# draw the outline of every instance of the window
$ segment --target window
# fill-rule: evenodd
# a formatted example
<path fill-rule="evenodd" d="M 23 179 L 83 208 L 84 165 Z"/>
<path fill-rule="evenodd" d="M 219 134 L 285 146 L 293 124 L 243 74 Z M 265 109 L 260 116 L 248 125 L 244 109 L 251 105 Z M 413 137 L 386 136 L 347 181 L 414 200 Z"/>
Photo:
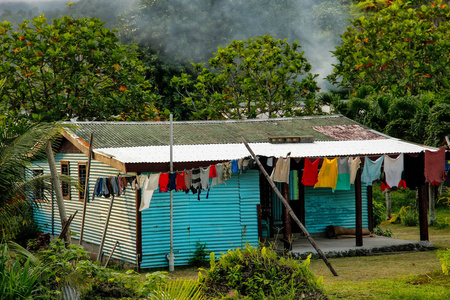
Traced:
<path fill-rule="evenodd" d="M 44 200 L 44 183 L 42 179 L 40 178 L 41 179 L 36 179 L 33 183 L 32 199 L 35 201 L 40 201 Z M 34 169 L 33 168 L 32 173 L 33 178 L 38 176 L 42 176 L 43 174 L 43 170 L 38 169 Z"/>
<path fill-rule="evenodd" d="M 70 190 L 70 185 L 67 183 L 62 181 L 61 186 L 63 198 L 64 199 L 70 199 L 71 195 Z M 67 161 L 61 161 L 60 165 L 61 167 L 61 174 L 64 175 L 70 175 L 69 168 L 69 162 Z"/>
<path fill-rule="evenodd" d="M 85 201 L 85 192 L 84 192 L 86 180 L 87 167 L 85 162 L 79 162 L 78 165 L 78 180 L 80 188 L 79 193 L 79 200 L 81 201 Z"/>

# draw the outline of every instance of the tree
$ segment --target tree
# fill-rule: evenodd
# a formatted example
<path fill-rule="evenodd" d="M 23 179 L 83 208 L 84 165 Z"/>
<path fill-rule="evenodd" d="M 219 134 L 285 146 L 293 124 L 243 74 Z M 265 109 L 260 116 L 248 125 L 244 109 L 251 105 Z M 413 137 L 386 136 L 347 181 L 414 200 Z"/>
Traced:
<path fill-rule="evenodd" d="M 7 22 L 0 23 L 0 54 L 3 58 L 3 62 L 0 66 L 0 76 L 6 79 L 5 87 L 0 94 L 1 102 L 0 110 L 11 115 L 19 115 L 43 121 L 65 120 L 75 118 L 82 120 L 100 120 L 117 118 L 128 119 L 148 119 L 153 117 L 152 102 L 158 98 L 151 90 L 151 86 L 144 76 L 145 68 L 138 58 L 135 49 L 119 43 L 114 31 L 108 30 L 99 19 L 73 19 L 67 16 L 54 20 L 50 25 L 45 17 L 41 16 L 19 24 L 18 31 L 13 32 L 11 23 Z"/>
<path fill-rule="evenodd" d="M 197 74 L 195 78 L 188 74 L 183 73 L 180 77 L 174 77 L 172 83 L 179 88 L 180 92 L 184 97 L 183 102 L 193 109 L 193 118 L 198 119 L 237 118 L 254 118 L 264 114 L 270 117 L 288 116 L 317 113 L 321 110 L 315 101 L 315 94 L 318 89 L 315 79 L 317 75 L 309 73 L 311 66 L 303 56 L 303 52 L 298 52 L 300 46 L 298 42 L 290 44 L 283 40 L 278 40 L 267 35 L 243 41 L 233 40 L 226 48 L 219 47 L 217 53 L 208 61 L 211 69 L 203 68 L 204 64 L 193 65 Z"/>
<path fill-rule="evenodd" d="M 25 119 L 20 119 L 2 118 L 0 121 L 0 229 L 3 239 L 12 239 L 32 220 L 33 216 L 30 212 L 30 208 L 39 204 L 39 202 L 48 199 L 45 195 L 49 195 L 51 188 L 48 182 L 49 176 L 36 173 L 30 166 L 30 160 L 33 156 L 36 159 L 45 158 L 45 154 L 42 150 L 42 146 L 45 146 L 46 141 L 54 138 L 59 131 L 58 127 L 54 124 L 43 123 L 39 124 L 33 124 Z"/>
<path fill-rule="evenodd" d="M 389 6 L 367 17 L 361 17 L 352 21 L 352 25 L 342 36 L 342 43 L 333 53 L 337 60 L 333 74 L 329 76 L 329 80 L 352 93 L 357 91 L 362 85 L 371 86 L 377 91 L 387 92 L 397 96 L 410 95 L 416 95 L 426 91 L 433 91 L 438 92 L 449 87 L 450 65 L 447 60 L 450 55 L 450 42 L 448 38 L 448 33 L 450 29 L 450 7 L 438 0 L 433 5 L 408 8 L 409 3 L 405 3 L 401 1 L 390 2 Z"/>

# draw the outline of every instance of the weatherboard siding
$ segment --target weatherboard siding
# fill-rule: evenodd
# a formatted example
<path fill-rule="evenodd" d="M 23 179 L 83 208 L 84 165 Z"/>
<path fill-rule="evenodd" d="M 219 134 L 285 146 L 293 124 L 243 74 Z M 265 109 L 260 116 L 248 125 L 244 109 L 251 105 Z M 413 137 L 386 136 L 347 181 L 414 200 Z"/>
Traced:
<path fill-rule="evenodd" d="M 111 252 L 116 240 L 119 242 L 114 252 L 113 258 L 136 264 L 136 233 L 135 210 L 135 192 L 130 188 L 126 188 L 126 194 L 119 197 L 115 197 L 104 246 L 103 251 L 105 255 L 109 255 Z M 89 188 L 89 201 L 86 208 L 85 225 L 83 233 L 83 241 L 96 245 L 100 245 L 101 240 L 111 198 L 99 197 L 92 200 L 92 192 L 97 178 L 101 176 L 116 176 L 120 173 L 116 169 L 95 160 L 91 161 Z M 72 215 L 78 210 L 78 212 L 71 224 L 71 232 L 76 234 L 72 237 L 78 240 L 80 231 L 83 207 L 83 202 L 79 201 L 79 197 L 78 190 L 72 186 L 70 200 L 64 200 L 66 209 L 67 216 Z M 69 174 L 73 179 L 78 179 L 78 162 L 87 162 L 87 158 L 84 154 L 62 153 L 57 153 L 55 156 L 57 170 L 60 171 L 60 161 L 69 161 Z M 35 214 L 38 223 L 43 231 L 51 233 L 52 211 L 50 200 L 48 203 L 43 203 L 40 208 Z M 54 215 L 54 233 L 59 234 L 61 230 L 61 226 L 58 208 L 54 199 L 53 211 Z M 41 161 L 32 163 L 32 168 L 40 168 L 44 170 L 44 174 L 50 174 L 47 161 Z"/>
<path fill-rule="evenodd" d="M 258 171 L 252 170 L 240 175 L 235 174 L 223 185 L 213 187 L 210 191 L 208 199 L 206 199 L 206 191 L 201 192 L 200 202 L 196 194 L 179 192 L 173 192 L 174 212 L 173 222 L 174 230 L 174 244 L 175 266 L 187 265 L 195 250 L 197 242 L 205 243 L 207 252 L 216 252 L 216 257 L 230 249 L 243 246 L 248 242 L 255 245 L 258 243 L 257 216 L 256 206 L 260 201 Z M 170 250 L 170 193 L 161 193 L 155 191 L 149 208 L 142 212 L 142 248 L 143 254 L 141 268 L 168 267 L 166 256 Z"/>

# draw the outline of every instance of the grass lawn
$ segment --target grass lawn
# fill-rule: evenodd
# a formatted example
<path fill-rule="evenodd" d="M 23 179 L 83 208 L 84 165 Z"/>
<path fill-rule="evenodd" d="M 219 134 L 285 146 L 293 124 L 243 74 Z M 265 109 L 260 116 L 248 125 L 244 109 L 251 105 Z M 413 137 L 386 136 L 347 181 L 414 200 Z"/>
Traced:
<path fill-rule="evenodd" d="M 339 275 L 338 277 L 333 276 L 322 260 L 316 259 L 311 261 L 310 269 L 318 277 L 323 277 L 323 285 L 325 292 L 330 299 L 436 299 L 450 299 L 450 277 L 442 273 L 440 264 L 436 251 L 416 252 L 397 254 L 385 254 L 381 255 L 330 259 L 330 262 Z M 406 227 L 398 224 L 382 225 L 383 229 L 391 229 L 395 238 L 410 240 L 419 240 L 419 227 Z M 440 250 L 450 248 L 450 229 L 437 229 L 430 226 L 429 231 L 430 241 Z M 196 279 L 199 271 L 195 268 L 184 267 L 186 268 L 176 268 L 175 272 L 167 274 L 173 279 L 182 278 Z M 440 210 L 436 213 L 443 217 L 450 216 L 450 210 Z"/>
<path fill-rule="evenodd" d="M 323 276 L 324 288 L 330 299 L 450 299 L 450 276 L 445 276 L 441 271 L 437 251 L 420 252 L 386 255 L 330 259 L 331 263 L 338 273 L 338 278 L 332 275 L 322 260 L 313 260 L 310 267 L 316 276 Z M 411 240 L 419 240 L 419 227 L 409 227 L 393 224 L 381 227 L 392 230 L 395 238 Z M 430 242 L 440 249 L 450 248 L 450 229 L 437 229 L 429 227 Z"/>

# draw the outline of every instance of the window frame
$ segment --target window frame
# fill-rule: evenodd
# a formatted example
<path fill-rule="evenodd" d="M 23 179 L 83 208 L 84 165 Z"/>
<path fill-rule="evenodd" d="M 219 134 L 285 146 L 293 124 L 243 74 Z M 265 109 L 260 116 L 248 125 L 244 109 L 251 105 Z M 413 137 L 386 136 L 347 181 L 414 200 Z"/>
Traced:
<path fill-rule="evenodd" d="M 82 192 L 81 188 L 85 188 L 86 179 L 87 171 L 87 163 L 85 162 L 78 162 L 78 183 L 80 187 L 78 194 L 79 200 L 79 201 L 84 202 L 85 200 L 85 191 Z M 84 178 L 82 178 L 80 170 L 81 170 L 80 166 L 84 166 Z"/>
<path fill-rule="evenodd" d="M 70 200 L 71 198 L 71 185 L 65 182 L 61 182 L 61 190 L 63 197 L 63 199 Z M 60 171 L 61 175 L 71 176 L 70 175 L 70 165 L 69 161 L 60 161 Z M 66 175 L 64 171 L 63 173 L 63 166 L 67 166 L 67 173 Z M 67 194 L 64 193 L 64 190 L 66 186 L 67 188 Z"/>

